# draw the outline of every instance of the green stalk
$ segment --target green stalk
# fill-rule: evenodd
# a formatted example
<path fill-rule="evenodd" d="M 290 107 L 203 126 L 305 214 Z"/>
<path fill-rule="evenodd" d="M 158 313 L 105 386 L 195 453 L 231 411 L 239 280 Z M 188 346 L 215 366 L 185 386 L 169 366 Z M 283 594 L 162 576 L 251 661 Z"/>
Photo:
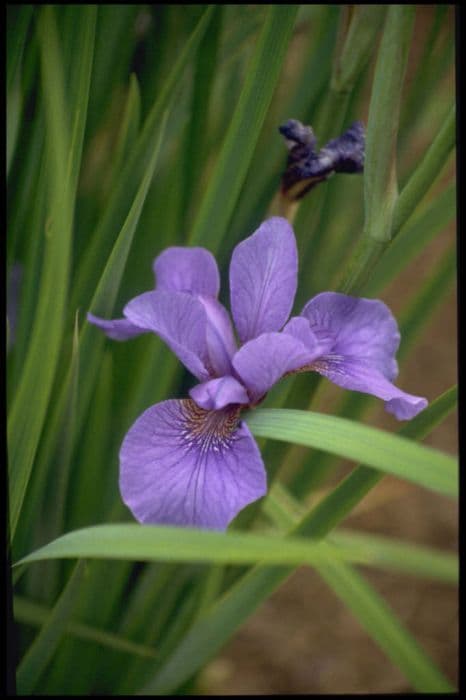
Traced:
<path fill-rule="evenodd" d="M 373 267 L 384 251 L 391 238 L 393 212 L 397 197 L 396 160 L 396 146 L 402 90 L 414 17 L 414 8 L 410 6 L 391 5 L 388 10 L 382 39 L 376 66 L 369 110 L 366 145 L 366 155 L 364 173 L 365 220 L 363 236 L 357 246 L 341 289 L 345 293 L 353 293 L 359 289 L 370 274 Z"/>
<path fill-rule="evenodd" d="M 455 145 L 456 135 L 456 110 L 454 104 L 450 109 L 443 126 L 432 143 L 420 164 L 406 184 L 399 196 L 393 213 L 392 230 L 392 238 L 397 235 L 416 207 L 436 179 Z"/>
<path fill-rule="evenodd" d="M 340 134 L 345 127 L 351 101 L 361 88 L 361 81 L 372 52 L 386 10 L 384 6 L 369 6 L 346 6 L 342 9 L 336 48 L 334 54 L 330 89 L 326 94 L 320 111 L 313 127 L 321 145 Z M 309 280 L 313 279 L 313 271 L 321 258 L 320 253 L 327 230 L 323 224 L 328 207 L 329 191 L 329 183 L 322 183 L 319 188 L 294 204 L 290 210 L 284 212 L 292 223 L 295 218 L 300 250 L 301 266 L 306 271 Z"/>

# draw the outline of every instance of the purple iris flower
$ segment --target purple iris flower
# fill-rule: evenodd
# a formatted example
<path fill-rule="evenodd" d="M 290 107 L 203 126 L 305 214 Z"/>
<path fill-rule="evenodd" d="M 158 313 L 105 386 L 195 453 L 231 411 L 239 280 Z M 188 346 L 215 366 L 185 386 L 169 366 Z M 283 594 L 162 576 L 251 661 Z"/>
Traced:
<path fill-rule="evenodd" d="M 216 261 L 208 249 L 169 247 L 156 258 L 153 265 L 157 288 L 134 298 L 124 307 L 124 319 L 102 320 L 88 313 L 88 319 L 117 341 L 150 331 L 162 338 L 199 382 L 189 391 L 190 399 L 163 401 L 147 409 L 130 428 L 120 449 L 120 491 L 125 502 L 139 522 L 224 529 L 240 510 L 266 493 L 266 474 L 259 449 L 246 423 L 240 419 L 240 410 L 257 405 L 277 381 L 287 374 L 313 369 L 344 388 L 372 394 L 386 401 L 386 409 L 400 419 L 410 419 L 427 405 L 427 400 L 405 393 L 391 383 L 397 374 L 396 352 L 401 338 L 394 318 L 384 302 L 329 292 L 321 293 L 309 301 L 299 315 L 289 319 L 296 291 L 298 260 L 294 232 L 286 219 L 275 217 L 264 222 L 254 234 L 236 246 L 230 264 L 231 309 L 237 335 L 226 309 L 218 300 L 220 282 Z"/>

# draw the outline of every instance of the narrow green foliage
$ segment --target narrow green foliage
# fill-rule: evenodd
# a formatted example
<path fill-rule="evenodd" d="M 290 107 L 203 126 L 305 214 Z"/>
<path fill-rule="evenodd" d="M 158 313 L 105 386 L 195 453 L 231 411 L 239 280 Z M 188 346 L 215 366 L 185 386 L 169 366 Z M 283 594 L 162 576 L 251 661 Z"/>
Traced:
<path fill-rule="evenodd" d="M 70 378 L 69 385 L 69 394 L 63 424 L 60 431 L 62 438 L 60 446 L 60 455 L 58 463 L 59 471 L 59 477 L 56 486 L 56 492 L 55 509 L 51 518 L 53 524 L 51 531 L 60 532 L 63 528 L 68 487 L 70 477 L 72 449 L 76 438 L 75 433 L 79 392 L 79 337 L 78 314 L 76 314 L 70 367 L 69 374 Z"/>
<path fill-rule="evenodd" d="M 69 186 L 73 197 L 75 199 L 81 165 L 82 153 L 87 116 L 92 67 L 94 55 L 94 47 L 97 10 L 96 6 L 89 5 L 80 10 L 78 26 L 77 48 L 80 58 L 76 77 L 73 81 L 73 86 L 75 98 L 75 103 L 68 106 L 68 113 L 75 116 L 71 121 L 71 138 L 68 170 Z"/>
<path fill-rule="evenodd" d="M 379 483 L 383 475 L 373 469 L 360 465 L 351 472 L 338 486 L 304 517 L 298 527 L 298 531 L 314 536 L 323 537 L 348 515 L 367 493 Z M 413 439 L 421 439 L 427 435 L 437 423 L 441 422 L 455 407 L 457 398 L 456 391 L 453 387 L 439 397 L 409 423 L 399 431 L 399 435 Z M 452 472 L 449 479 L 453 489 L 457 491 L 458 485 Z"/>
<path fill-rule="evenodd" d="M 400 232 L 392 242 L 374 268 L 372 276 L 363 287 L 362 292 L 363 296 L 369 296 L 374 297 L 400 273 L 422 249 L 438 234 L 442 232 L 455 217 L 456 185 L 452 183 L 418 215 L 409 220 L 402 228 Z"/>
<path fill-rule="evenodd" d="M 369 5 L 356 5 L 352 7 L 348 6 L 342 7 L 342 13 L 348 12 L 350 15 L 348 28 L 341 42 L 341 46 L 334 59 L 331 89 L 337 92 L 350 92 L 362 69 L 367 62 L 371 54 L 386 11 L 385 6 Z M 344 33 L 343 26 L 340 34 Z"/>
<path fill-rule="evenodd" d="M 398 193 L 396 166 L 396 150 L 399 115 L 403 83 L 414 16 L 414 8 L 410 6 L 392 5 L 388 9 L 376 66 L 369 110 L 364 171 L 364 196 L 365 212 L 364 231 L 349 267 L 342 289 L 346 293 L 355 293 L 367 279 L 374 265 L 381 256 L 392 236 L 392 216 Z"/>
<path fill-rule="evenodd" d="M 155 102 L 145 120 L 140 134 L 129 158 L 112 190 L 112 194 L 97 228 L 91 245 L 83 258 L 78 274 L 71 304 L 73 308 L 88 297 L 89 282 L 98 279 L 115 236 L 115 232 L 121 228 L 130 205 L 135 196 L 137 184 L 150 166 L 154 145 L 160 133 L 160 124 L 165 112 L 173 104 L 174 96 L 183 72 L 191 59 L 208 24 L 213 7 L 209 7 L 205 11 L 174 66 L 164 82 Z"/>
<path fill-rule="evenodd" d="M 200 178 L 204 161 L 204 155 L 208 152 L 209 136 L 209 112 L 219 50 L 223 10 L 221 5 L 215 5 L 209 29 L 201 40 L 196 58 L 195 71 L 192 90 L 191 107 L 191 115 L 186 129 L 185 146 L 184 189 L 183 199 L 184 203 L 184 226 L 189 228 L 188 216 L 191 208 L 191 200 L 195 199 L 199 192 Z"/>
<path fill-rule="evenodd" d="M 418 690 L 432 692 L 452 689 L 450 684 L 401 623 L 385 601 L 356 570 L 343 562 L 334 561 L 317 567 L 319 573 L 337 595 L 353 613 L 372 638 Z M 448 555 L 412 545 L 408 545 L 383 537 L 376 537 L 343 531 L 335 531 L 325 540 L 358 548 L 360 545 L 373 551 L 377 560 L 382 566 L 388 564 L 401 571 L 423 575 L 428 572 L 443 581 L 456 581 L 458 574 L 458 561 L 454 555 Z M 279 493 L 279 502 L 272 498 L 276 505 L 271 512 L 272 518 L 284 528 L 290 528 L 298 519 L 295 513 L 299 506 L 284 489 L 276 489 Z"/>
<path fill-rule="evenodd" d="M 124 653 L 153 659 L 158 657 L 156 651 L 149 647 L 131 642 L 131 641 L 88 625 L 72 621 L 70 621 L 67 627 L 67 634 L 75 637 L 84 641 L 94 642 L 104 647 Z M 51 611 L 43 606 L 32 602 L 18 595 L 14 601 L 14 605 L 15 617 L 21 622 L 28 625 L 37 626 L 41 626 L 45 624 L 51 615 Z"/>
<path fill-rule="evenodd" d="M 422 692 L 452 692 L 454 688 L 402 625 L 383 598 L 368 584 L 360 574 L 348 566 L 330 563 L 319 567 L 319 573 L 338 596 L 355 615 L 371 636 L 380 646 L 394 664 L 410 682 L 415 690 Z"/>
<path fill-rule="evenodd" d="M 79 593 L 84 563 L 78 562 L 51 614 L 44 623 L 41 630 L 19 665 L 17 676 L 17 687 L 20 695 L 28 695 L 33 691 L 42 673 L 50 661 L 67 626 Z"/>
<path fill-rule="evenodd" d="M 279 538 L 249 534 L 231 533 L 227 534 L 186 529 L 181 540 L 179 529 L 160 526 L 142 526 L 133 523 L 120 525 L 105 525 L 74 531 L 63 536 L 20 560 L 16 565 L 22 565 L 46 559 L 69 558 L 113 558 L 137 561 L 170 561 L 207 562 L 237 564 L 255 563 L 261 560 L 270 564 L 280 564 L 305 562 L 311 564 L 333 558 L 346 559 L 346 554 L 343 546 L 334 547 L 302 540 L 287 539 L 285 547 L 283 540 Z M 361 547 L 355 555 L 357 561 L 369 563 Z"/>
<path fill-rule="evenodd" d="M 360 547 L 366 552 L 371 552 L 373 564 L 383 569 L 390 569 L 411 575 L 430 578 L 452 584 L 458 583 L 459 571 L 459 563 L 457 555 L 451 552 L 445 552 L 411 543 L 406 543 L 394 538 L 357 532 L 345 529 L 335 529 L 327 536 L 326 541 L 337 545 L 341 543 L 350 550 L 353 546 L 357 551 Z M 269 494 L 264 503 L 264 511 L 278 528 L 286 530 L 295 525 L 304 514 L 305 506 L 295 500 L 291 494 L 280 484 L 276 484 Z"/>
<path fill-rule="evenodd" d="M 151 158 L 136 196 L 101 276 L 90 305 L 91 310 L 104 316 L 111 316 L 131 245 L 157 162 L 167 117 L 167 113 L 159 126 L 158 140 L 154 145 Z M 83 379 L 75 421 L 79 425 L 75 428 L 77 433 L 84 419 L 94 389 L 105 340 L 100 334 L 95 342 L 92 337 L 94 331 L 86 321 L 82 328 L 79 340 L 80 344 L 79 371 Z M 41 457 L 45 464 L 50 463 L 50 455 L 56 447 L 56 441 L 59 435 L 57 426 L 64 411 L 71 375 L 68 374 L 59 394 L 50 422 L 50 428 Z"/>
<path fill-rule="evenodd" d="M 376 66 L 369 111 L 366 145 L 366 155 L 364 169 L 365 235 L 375 241 L 383 243 L 391 239 L 392 212 L 397 196 L 396 167 L 396 146 L 401 95 L 414 17 L 414 8 L 409 6 L 393 5 L 388 8 L 384 30 Z"/>
<path fill-rule="evenodd" d="M 141 108 L 141 101 L 139 85 L 135 74 L 131 74 L 126 102 L 123 116 L 118 135 L 114 155 L 112 180 L 108 189 L 111 192 L 116 184 L 121 171 L 124 166 L 125 159 L 129 158 L 135 145 L 140 126 Z"/>
<path fill-rule="evenodd" d="M 214 251 L 218 249 L 226 231 L 251 160 L 260 131 L 277 82 L 290 38 L 298 6 L 270 5 L 268 11 L 268 16 L 257 45 L 255 53 L 248 68 L 246 80 L 238 104 L 231 121 L 207 191 L 203 199 L 190 235 L 190 245 L 203 245 Z"/>
<path fill-rule="evenodd" d="M 446 583 L 457 584 L 459 579 L 459 566 L 458 557 L 454 554 L 412 544 L 408 544 L 386 537 L 368 535 L 346 531 L 335 531 L 328 537 L 328 541 L 335 544 L 342 544 L 348 548 L 361 546 L 367 554 L 368 550 L 373 552 L 375 566 L 392 569 L 400 572 L 441 581 Z"/>
<path fill-rule="evenodd" d="M 450 109 L 445 119 L 444 124 L 427 151 L 423 159 L 402 190 L 397 201 L 393 215 L 392 230 L 392 236 L 396 236 L 425 194 L 438 176 L 452 151 L 455 145 L 456 133 L 456 115 L 455 104 Z"/>
<path fill-rule="evenodd" d="M 27 34 L 32 17 L 34 8 L 30 5 L 17 6 L 9 5 L 7 13 L 8 32 L 7 53 L 7 92 L 11 91 L 14 82 L 19 71 L 24 49 Z"/>
<path fill-rule="evenodd" d="M 450 41 L 449 32 L 445 31 L 449 19 L 448 15 L 454 8 L 446 5 L 436 5 L 435 14 L 419 60 L 419 67 L 403 106 L 400 123 L 401 139 L 401 144 L 410 136 L 419 123 L 419 118 L 424 114 L 426 103 L 430 97 L 435 97 L 440 82 L 451 64 L 452 54 L 455 48 L 454 41 Z"/>
<path fill-rule="evenodd" d="M 21 83 L 21 64 L 27 35 L 33 12 L 33 6 L 27 5 L 18 7 L 8 6 L 7 56 L 7 173 L 9 173 L 17 141 L 18 132 L 21 122 L 21 117 L 23 106 L 23 91 Z"/>
<path fill-rule="evenodd" d="M 108 458 L 110 447 L 108 435 L 110 431 L 112 410 L 112 360 L 109 350 L 104 352 L 88 422 L 93 428 L 92 432 L 80 447 L 79 455 L 81 467 L 73 477 L 73 486 L 70 496 L 70 508 L 67 514 L 67 521 L 73 528 L 88 525 L 94 521 L 96 512 L 101 508 L 103 513 L 109 512 L 108 493 L 108 476 L 104 470 L 94 468 L 100 464 L 104 464 Z"/>
<path fill-rule="evenodd" d="M 453 496 L 457 494 L 457 466 L 454 459 L 440 452 L 416 444 L 409 440 L 339 417 L 288 409 L 258 409 L 245 418 L 254 435 L 292 442 L 298 444 L 325 450 L 349 459 L 361 461 L 385 472 L 400 476 L 405 479 L 442 493 Z"/>
<path fill-rule="evenodd" d="M 46 412 L 64 329 L 69 276 L 72 228 L 72 195 L 67 177 L 68 144 L 63 84 L 63 78 L 60 71 L 60 51 L 53 10 L 50 6 L 42 8 L 38 26 L 41 51 L 42 74 L 47 120 L 47 132 L 49 196 L 49 216 L 44 239 L 45 251 L 36 314 L 28 351 L 20 383 L 11 411 L 8 436 L 9 444 L 11 537 L 14 536 Z"/>
<path fill-rule="evenodd" d="M 439 305 L 444 299 L 446 294 L 451 290 L 455 283 L 455 276 L 457 261 L 455 249 L 450 249 L 442 256 L 433 273 L 427 280 L 404 311 L 400 319 L 400 326 L 402 341 L 398 358 L 403 359 L 412 347 L 422 327 L 430 320 L 431 316 L 437 309 Z"/>

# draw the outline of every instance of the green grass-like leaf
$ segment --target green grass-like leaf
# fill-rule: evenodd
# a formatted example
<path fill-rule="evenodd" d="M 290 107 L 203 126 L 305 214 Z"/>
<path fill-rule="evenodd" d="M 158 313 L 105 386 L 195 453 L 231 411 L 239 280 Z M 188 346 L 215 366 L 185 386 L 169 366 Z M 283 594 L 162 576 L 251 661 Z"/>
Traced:
<path fill-rule="evenodd" d="M 124 559 L 135 561 L 164 561 L 245 564 L 263 561 L 270 564 L 305 563 L 311 564 L 333 558 L 345 559 L 345 549 L 341 544 L 337 547 L 305 540 L 273 537 L 250 534 L 229 533 L 225 534 L 183 528 L 130 524 L 96 526 L 68 533 L 20 560 L 17 566 L 47 559 L 74 558 Z M 360 547 L 357 553 L 358 561 L 369 563 Z"/>
<path fill-rule="evenodd" d="M 359 621 L 418 692 L 452 692 L 454 688 L 403 626 L 383 599 L 364 579 L 361 575 L 350 567 L 340 563 L 330 564 L 319 567 L 319 573 L 343 602 L 356 616 Z"/>
<path fill-rule="evenodd" d="M 46 412 L 58 360 L 62 336 L 65 326 L 72 234 L 72 195 L 67 177 L 67 166 L 69 150 L 63 78 L 60 69 L 61 65 L 60 50 L 53 8 L 48 6 L 43 8 L 39 20 L 39 33 L 41 53 L 43 86 L 46 109 L 48 161 L 47 178 L 50 183 L 50 212 L 44 240 L 45 246 L 44 259 L 36 312 L 27 355 L 20 382 L 12 407 L 8 429 L 9 455 L 11 536 L 14 536 Z"/>
<path fill-rule="evenodd" d="M 145 658 L 157 658 L 157 652 L 153 649 L 144 645 L 137 644 L 120 636 L 109 633 L 86 624 L 70 621 L 67 626 L 66 633 L 80 640 L 94 642 L 104 647 L 127 654 L 138 656 Z M 14 603 L 14 610 L 15 618 L 20 622 L 29 625 L 42 627 L 48 622 L 53 611 L 42 605 L 33 602 L 21 596 L 15 596 Z"/>
<path fill-rule="evenodd" d="M 402 190 L 396 203 L 393 215 L 393 236 L 396 236 L 438 176 L 455 145 L 456 133 L 456 108 L 453 104 L 445 118 L 444 124 L 427 151 L 424 157 Z"/>
<path fill-rule="evenodd" d="M 105 317 L 111 316 L 121 280 L 136 229 L 158 159 L 165 126 L 168 115 L 166 113 L 159 126 L 158 138 L 153 147 L 150 161 L 128 215 L 118 236 L 93 296 L 90 308 L 93 312 Z M 105 337 L 100 333 L 95 340 L 92 336 L 94 331 L 85 320 L 79 336 L 80 351 L 79 358 L 79 373 L 81 377 L 79 400 L 75 415 L 75 435 L 79 432 L 88 409 L 90 399 L 93 393 L 102 354 L 104 350 Z M 68 374 L 59 394 L 52 414 L 49 420 L 49 430 L 44 441 L 40 457 L 40 470 L 43 474 L 51 462 L 59 434 L 58 426 L 65 407 L 72 374 Z M 70 452 L 73 446 L 69 445 Z"/>
<path fill-rule="evenodd" d="M 458 556 L 452 552 L 446 552 L 412 543 L 407 543 L 395 538 L 340 529 L 335 529 L 327 536 L 326 541 L 336 544 L 342 543 L 345 547 L 358 549 L 360 546 L 366 553 L 370 551 L 373 558 L 370 564 L 383 569 L 394 570 L 412 575 L 434 579 L 448 583 L 458 584 L 459 570 Z M 265 500 L 263 510 L 280 529 L 287 529 L 295 525 L 304 514 L 304 506 L 293 498 L 289 491 L 282 484 L 276 484 Z"/>
<path fill-rule="evenodd" d="M 135 196 L 136 184 L 147 170 L 153 153 L 153 145 L 160 132 L 160 125 L 163 115 L 172 105 L 182 75 L 193 56 L 210 20 L 213 8 L 207 7 L 174 66 L 164 81 L 161 89 L 145 121 L 132 151 L 112 189 L 112 194 L 96 230 L 92 243 L 86 252 L 79 268 L 71 304 L 72 309 L 89 296 L 89 282 L 99 278 L 101 269 L 115 238 L 115 232 L 120 230 L 127 212 Z"/>
<path fill-rule="evenodd" d="M 414 544 L 409 544 L 388 537 L 371 535 L 341 530 L 337 530 L 329 535 L 327 541 L 336 544 L 341 544 L 350 549 L 353 545 L 356 549 L 361 547 L 367 556 L 370 551 L 373 555 L 372 565 L 384 569 L 388 569 L 422 577 L 429 578 L 457 585 L 459 577 L 459 565 L 458 558 L 454 553 L 446 552 Z"/>
<path fill-rule="evenodd" d="M 387 473 L 392 474 L 432 490 L 452 496 L 457 495 L 457 466 L 454 458 L 431 448 L 419 445 L 407 439 L 340 417 L 288 409 L 258 409 L 246 416 L 246 422 L 255 436 L 286 441 L 327 451 L 352 460 L 356 460 Z"/>
<path fill-rule="evenodd" d="M 83 563 L 78 561 L 69 580 L 50 616 L 44 624 L 41 630 L 19 665 L 17 675 L 18 694 L 26 695 L 32 692 L 45 668 L 52 657 L 65 630 L 79 594 L 83 569 Z"/>
<path fill-rule="evenodd" d="M 295 19 L 298 6 L 292 5 L 270 5 L 267 19 L 257 45 L 256 51 L 248 68 L 246 81 L 233 116 L 207 191 L 203 199 L 189 238 L 191 245 L 203 245 L 214 251 L 218 250 L 225 234 L 252 157 L 254 149 L 278 80 Z"/>

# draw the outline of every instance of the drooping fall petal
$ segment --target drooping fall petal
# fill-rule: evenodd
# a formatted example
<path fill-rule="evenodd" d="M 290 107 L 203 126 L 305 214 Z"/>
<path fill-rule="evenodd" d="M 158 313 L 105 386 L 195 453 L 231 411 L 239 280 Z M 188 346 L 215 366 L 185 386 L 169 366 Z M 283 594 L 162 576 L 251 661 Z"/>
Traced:
<path fill-rule="evenodd" d="M 136 518 L 142 523 L 165 524 L 224 530 L 240 510 L 266 493 L 266 475 L 259 449 L 246 424 L 239 420 L 238 410 L 209 411 L 199 408 L 192 400 L 167 400 L 147 409 L 136 421 L 127 433 L 120 451 L 120 489 L 123 500 Z"/>

